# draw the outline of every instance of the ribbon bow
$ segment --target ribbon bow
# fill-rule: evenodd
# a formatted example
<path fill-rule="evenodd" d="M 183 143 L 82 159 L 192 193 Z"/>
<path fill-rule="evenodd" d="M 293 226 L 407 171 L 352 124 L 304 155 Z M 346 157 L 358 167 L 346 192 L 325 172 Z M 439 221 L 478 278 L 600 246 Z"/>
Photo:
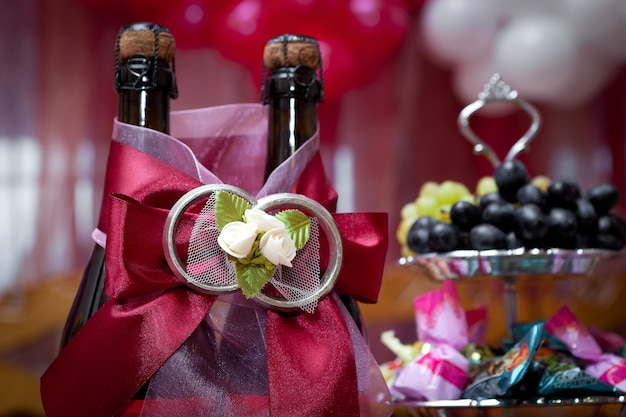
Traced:
<path fill-rule="evenodd" d="M 131 147 L 114 143 L 109 155 L 142 167 L 141 188 L 132 183 L 118 188 L 132 193 L 112 196 L 108 201 L 106 260 L 107 278 L 105 292 L 110 298 L 85 325 L 61 352 L 42 377 L 42 400 L 48 417 L 75 416 L 110 417 L 128 401 L 182 345 L 208 314 L 218 297 L 191 290 L 172 274 L 162 247 L 163 229 L 171 207 L 184 193 L 201 185 L 198 181 Z M 338 305 L 328 296 L 318 302 L 314 314 L 283 315 L 267 310 L 267 389 L 269 416 L 306 415 L 358 415 L 363 394 L 357 387 L 357 366 L 352 343 Z M 341 232 L 344 261 L 335 289 L 361 301 L 375 302 L 379 289 L 387 242 L 387 219 L 384 213 L 333 214 L 336 225 Z M 330 202 L 327 184 L 319 157 L 314 157 L 306 168 L 292 191 Z M 195 219 L 186 214 L 180 221 L 174 240 L 179 251 L 185 252 Z M 168 178 L 167 184 L 150 182 L 147 178 Z"/>

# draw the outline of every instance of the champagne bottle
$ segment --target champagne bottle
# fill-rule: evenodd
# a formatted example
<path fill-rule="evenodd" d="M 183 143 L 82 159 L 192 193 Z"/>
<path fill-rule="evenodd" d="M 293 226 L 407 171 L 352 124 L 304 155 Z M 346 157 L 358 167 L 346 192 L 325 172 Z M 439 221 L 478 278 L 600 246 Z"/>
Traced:
<path fill-rule="evenodd" d="M 167 28 L 153 23 L 135 23 L 121 28 L 116 39 L 115 54 L 115 82 L 114 87 L 118 94 L 118 121 L 125 123 L 145 127 L 169 134 L 170 99 L 178 96 L 175 72 L 175 40 Z M 103 292 L 105 279 L 104 248 L 96 243 L 93 249 L 85 269 L 62 333 L 61 347 L 65 346 L 102 304 L 106 300 Z"/>
<path fill-rule="evenodd" d="M 313 38 L 297 35 L 286 34 L 270 39 L 266 44 L 264 52 L 264 69 L 262 89 L 262 103 L 268 106 L 268 148 L 265 173 L 266 180 L 273 170 L 288 158 L 316 132 L 318 120 L 317 115 L 317 104 L 323 101 L 323 90 L 320 65 L 321 57 L 317 41 Z M 316 75 L 320 69 L 320 78 Z"/>
<path fill-rule="evenodd" d="M 311 37 L 293 34 L 284 34 L 268 40 L 264 50 L 264 64 L 261 102 L 268 106 L 268 145 L 265 175 L 266 180 L 273 170 L 294 153 L 309 139 L 314 135 L 318 127 L 318 103 L 324 102 L 323 75 L 320 49 L 317 40 Z M 356 301 L 345 295 L 339 296 L 361 331 L 365 336 L 365 327 Z"/>

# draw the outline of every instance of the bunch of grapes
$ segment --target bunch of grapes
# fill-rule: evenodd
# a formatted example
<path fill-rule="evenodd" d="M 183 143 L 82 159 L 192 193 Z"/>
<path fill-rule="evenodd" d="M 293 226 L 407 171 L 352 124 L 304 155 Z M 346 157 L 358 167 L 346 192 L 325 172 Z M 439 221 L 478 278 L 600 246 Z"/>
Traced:
<path fill-rule="evenodd" d="M 397 230 L 397 238 L 402 246 L 402 253 L 404 257 L 415 253 L 416 251 L 409 249 L 407 239 L 409 230 L 417 220 L 426 218 L 432 220 L 444 223 L 450 223 L 449 213 L 453 204 L 459 201 L 467 201 L 475 203 L 475 197 L 463 183 L 452 181 L 445 181 L 441 183 L 431 182 L 423 183 L 417 198 L 414 201 L 407 204 L 402 208 L 400 225 Z"/>
<path fill-rule="evenodd" d="M 506 161 L 496 168 L 493 177 L 484 177 L 477 185 L 475 197 L 458 183 L 448 181 L 448 187 L 464 191 L 449 195 L 446 201 L 429 202 L 427 211 L 423 206 L 423 199 L 427 198 L 432 189 L 438 190 L 444 185 L 423 187 L 413 206 L 408 205 L 403 208 L 402 219 L 398 233 L 404 256 L 415 253 L 444 252 L 462 249 L 484 250 L 488 249 L 547 248 L 573 249 L 578 248 L 622 249 L 626 241 L 626 221 L 612 212 L 620 198 L 618 190 L 610 184 L 601 184 L 590 189 L 583 195 L 577 183 L 570 180 L 551 180 L 544 176 L 530 178 L 525 166 L 518 160 Z"/>

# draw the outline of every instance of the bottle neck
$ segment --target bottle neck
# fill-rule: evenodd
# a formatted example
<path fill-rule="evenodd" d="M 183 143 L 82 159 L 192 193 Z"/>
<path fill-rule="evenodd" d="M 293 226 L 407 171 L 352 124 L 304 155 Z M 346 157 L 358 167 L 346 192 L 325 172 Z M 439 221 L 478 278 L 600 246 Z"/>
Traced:
<path fill-rule="evenodd" d="M 125 123 L 153 129 L 164 133 L 169 134 L 170 130 L 170 122 L 169 118 L 170 108 L 170 99 L 168 94 L 162 90 L 124 90 L 119 93 L 118 110 L 118 121 Z"/>
<path fill-rule="evenodd" d="M 304 67 L 299 67 L 298 69 L 288 68 L 274 72 L 265 82 L 263 94 L 263 102 L 268 105 L 268 147 L 265 174 L 265 181 L 274 169 L 291 156 L 310 138 L 316 133 L 318 121 L 317 108 L 321 95 L 321 86 L 314 72 Z"/>
<path fill-rule="evenodd" d="M 122 62 L 116 75 L 116 89 L 118 93 L 118 121 L 125 123 L 145 127 L 169 134 L 170 128 L 170 99 L 177 94 L 175 75 L 173 65 L 160 59 L 156 61 L 142 56 L 136 56 Z"/>
<path fill-rule="evenodd" d="M 309 138 L 313 136 L 317 128 L 317 103 L 312 101 L 306 101 L 302 99 L 286 97 L 273 98 L 269 100 L 268 143 L 268 148 L 266 165 L 265 180 L 270 175 L 273 170 L 297 151 Z"/>

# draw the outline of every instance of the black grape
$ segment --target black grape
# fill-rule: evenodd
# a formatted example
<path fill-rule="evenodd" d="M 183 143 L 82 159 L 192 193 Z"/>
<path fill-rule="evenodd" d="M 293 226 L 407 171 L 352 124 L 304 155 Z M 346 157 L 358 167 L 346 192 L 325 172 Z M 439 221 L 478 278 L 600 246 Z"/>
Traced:
<path fill-rule="evenodd" d="M 547 202 L 547 198 L 545 193 L 537 186 L 531 183 L 528 183 L 520 188 L 517 193 L 517 201 L 522 205 L 530 204 L 534 204 L 542 209 L 546 208 Z"/>
<path fill-rule="evenodd" d="M 619 192 L 615 186 L 608 184 L 602 184 L 592 188 L 586 193 L 586 197 L 595 209 L 598 215 L 603 215 L 608 213 L 619 201 Z"/>
<path fill-rule="evenodd" d="M 518 160 L 512 160 L 504 162 L 495 169 L 494 178 L 499 193 L 503 198 L 509 202 L 515 202 L 517 198 L 517 193 L 520 188 L 529 182 L 529 176 L 526 167 Z"/>
<path fill-rule="evenodd" d="M 564 248 L 573 248 L 576 246 L 577 226 L 577 220 L 575 214 L 571 211 L 561 207 L 556 207 L 551 209 L 548 215 L 548 231 L 546 235 L 548 244 L 553 247 Z"/>
<path fill-rule="evenodd" d="M 512 231 L 507 234 L 506 235 L 506 248 L 509 249 L 516 249 L 524 246 L 524 244 L 520 239 L 515 232 Z"/>
<path fill-rule="evenodd" d="M 430 230 L 436 221 L 433 217 L 427 216 L 422 216 L 415 221 L 410 228 L 407 234 L 407 245 L 413 252 L 421 254 L 431 252 L 432 250 L 428 242 L 429 238 Z"/>
<path fill-rule="evenodd" d="M 581 197 L 580 190 L 576 182 L 569 180 L 559 180 L 557 181 L 552 181 L 548 187 L 546 193 L 548 205 L 551 208 L 556 207 L 565 208 L 569 210 L 574 210 L 576 200 Z"/>
<path fill-rule="evenodd" d="M 482 221 L 493 225 L 505 232 L 511 231 L 513 228 L 513 220 L 515 208 L 512 204 L 505 201 L 497 201 L 488 205 L 482 212 Z"/>
<path fill-rule="evenodd" d="M 432 250 L 436 252 L 445 252 L 452 251 L 458 248 L 461 239 L 459 231 L 457 227 L 449 223 L 437 222 L 430 230 L 428 243 Z"/>
<path fill-rule="evenodd" d="M 503 202 L 505 201 L 500 195 L 498 192 L 490 192 L 480 197 L 479 202 L 479 207 L 482 211 L 483 210 L 489 205 L 494 202 Z"/>
<path fill-rule="evenodd" d="M 626 238 L 626 229 L 624 225 L 624 220 L 617 216 L 610 214 L 598 217 L 598 227 L 597 234 L 591 238 L 591 242 L 593 247 L 604 249 L 619 250 L 624 246 Z"/>
<path fill-rule="evenodd" d="M 533 241 L 537 241 L 543 238 L 548 231 L 548 217 L 538 205 L 532 204 L 528 204 L 520 207 L 515 210 L 514 217 L 515 232 L 520 239 L 525 242 Z"/>
<path fill-rule="evenodd" d="M 481 221 L 481 211 L 479 207 L 470 202 L 461 200 L 452 205 L 449 213 L 451 222 L 457 226 L 458 226 L 461 231 L 469 231 L 470 229 Z"/>
<path fill-rule="evenodd" d="M 469 237 L 470 247 L 476 250 L 499 249 L 506 249 L 507 243 L 506 234 L 500 229 L 492 224 L 482 223 L 471 229 Z"/>
<path fill-rule="evenodd" d="M 597 216 L 596 211 L 594 207 L 591 202 L 584 198 L 578 198 L 575 203 L 575 208 L 574 212 L 576 216 L 578 224 L 578 229 L 579 233 L 584 234 L 591 234 L 596 233 L 597 227 Z"/>

